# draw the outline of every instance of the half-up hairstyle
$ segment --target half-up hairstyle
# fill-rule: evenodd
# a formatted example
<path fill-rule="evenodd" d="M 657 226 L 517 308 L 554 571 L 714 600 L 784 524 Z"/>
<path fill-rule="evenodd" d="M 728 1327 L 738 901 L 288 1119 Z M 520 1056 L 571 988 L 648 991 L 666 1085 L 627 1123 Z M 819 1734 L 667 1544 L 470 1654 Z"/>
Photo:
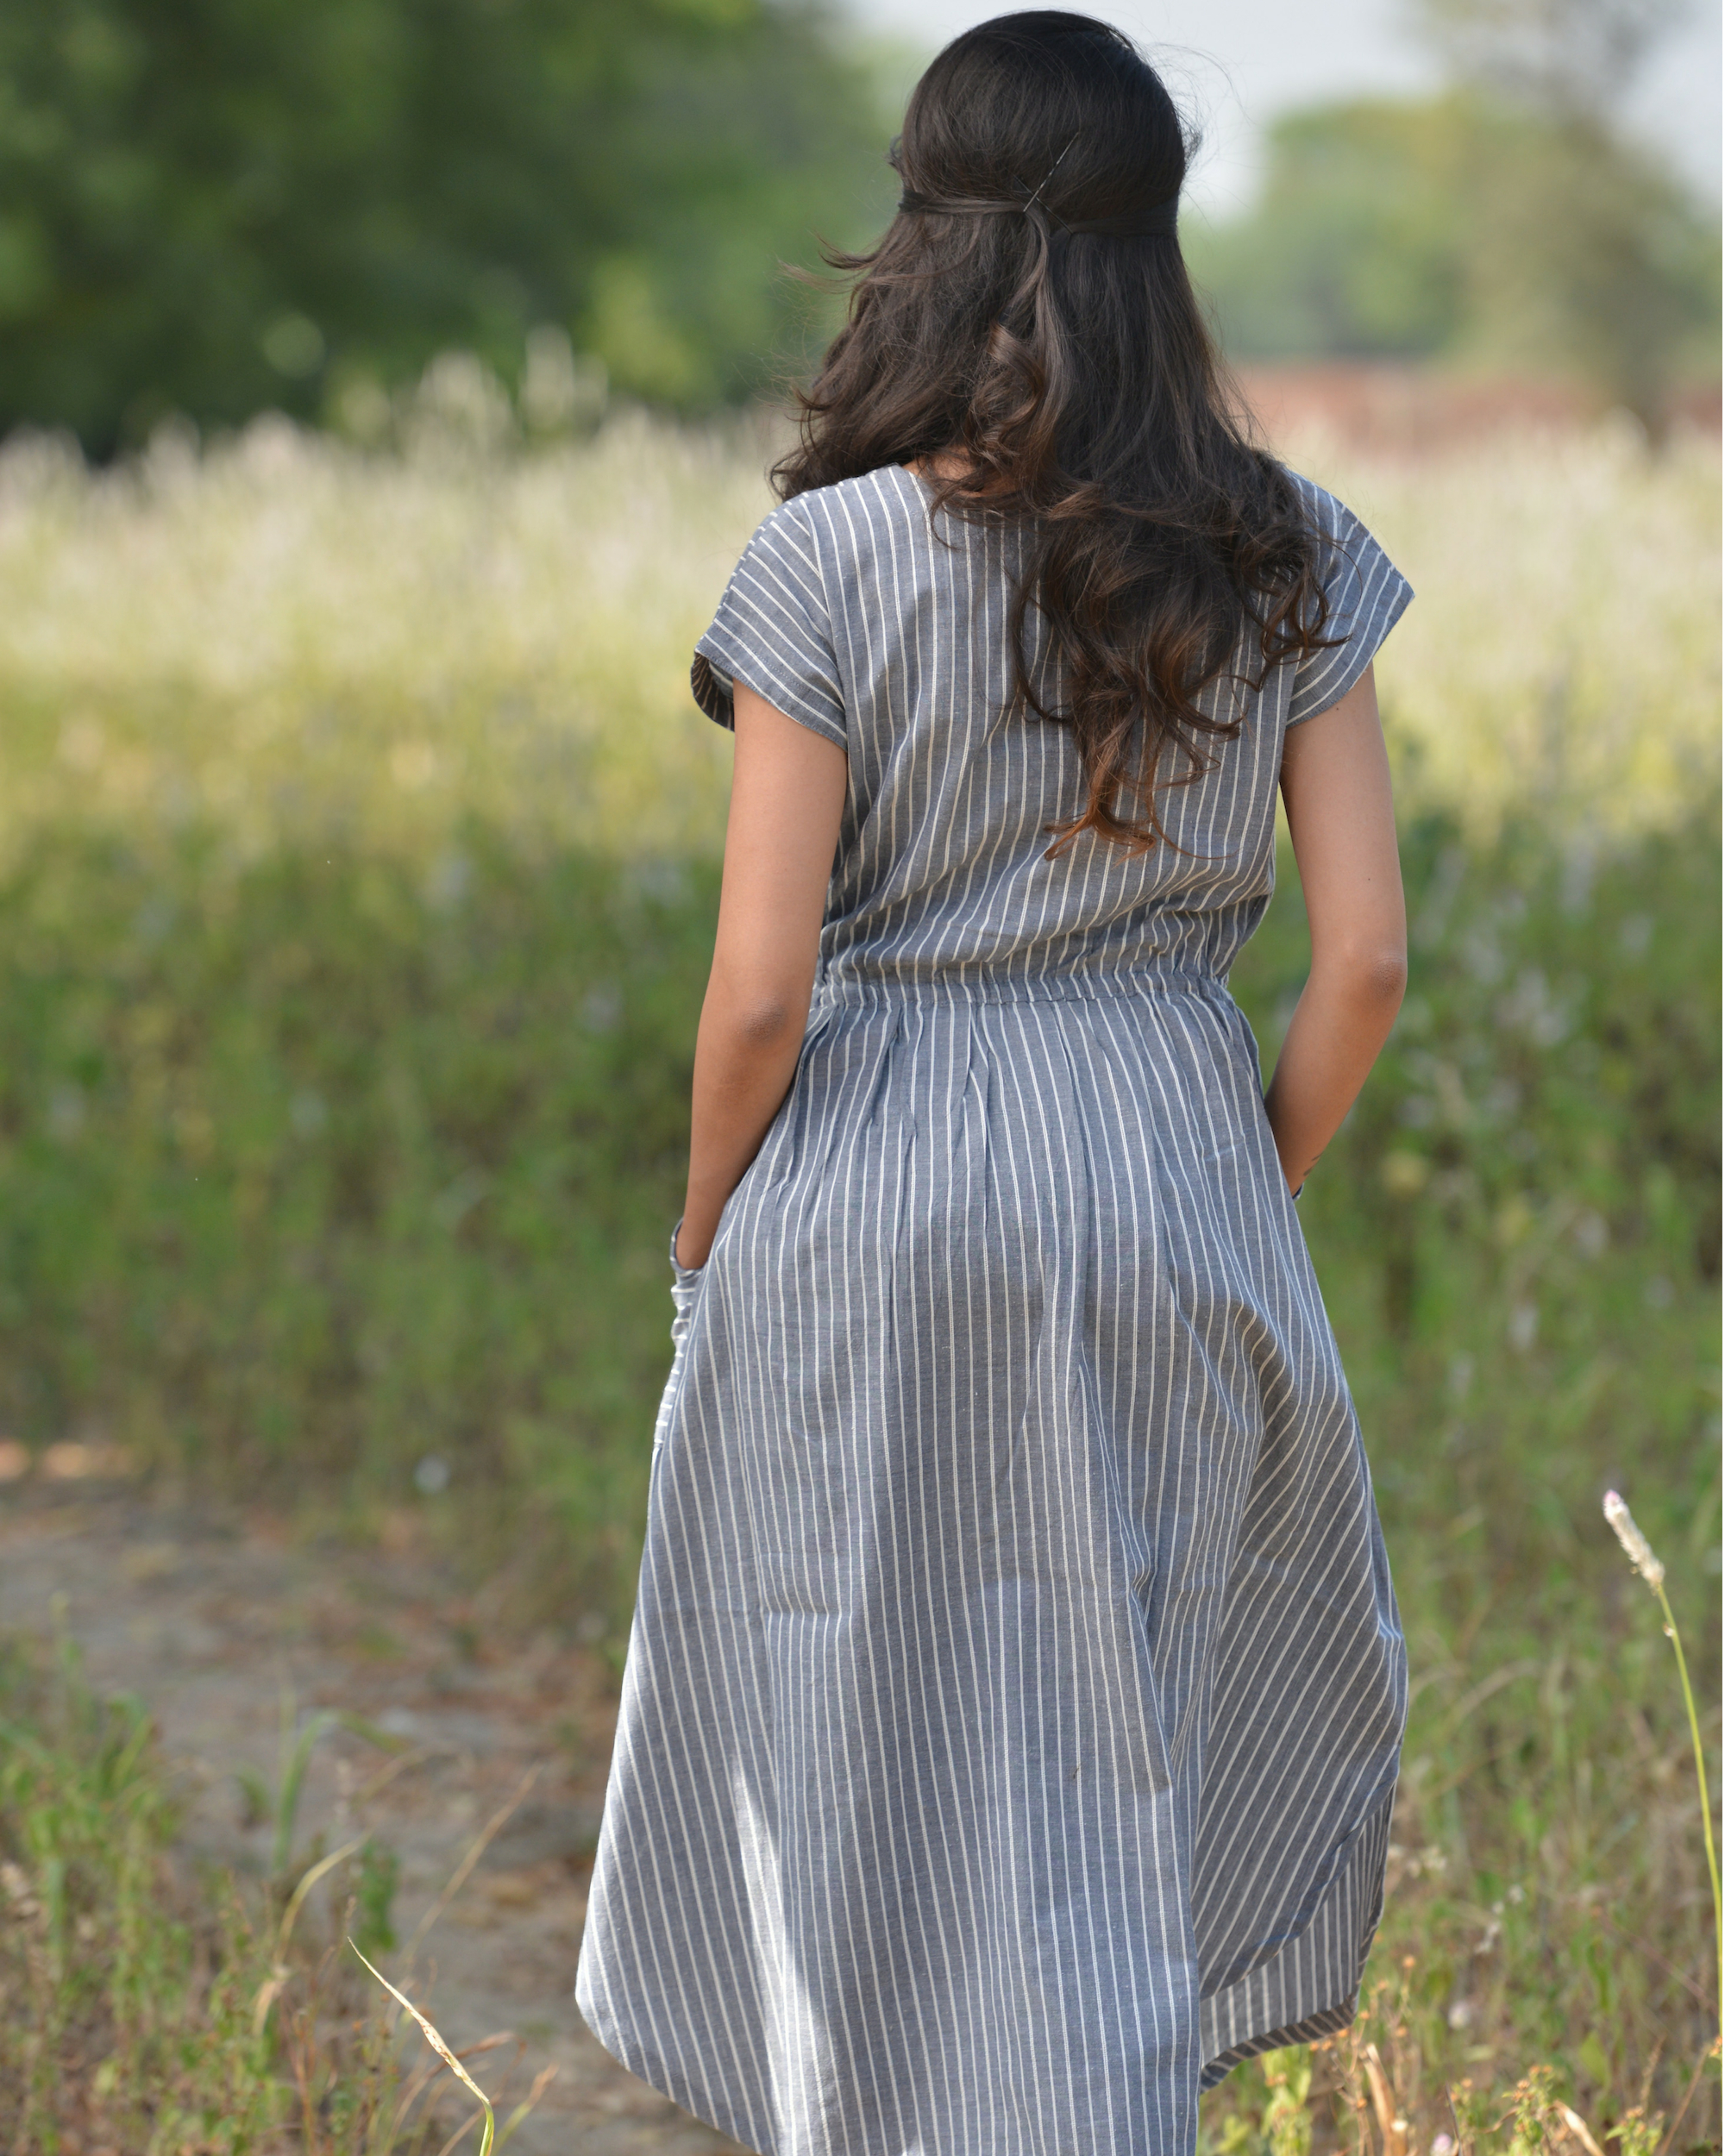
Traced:
<path fill-rule="evenodd" d="M 1206 740 L 1236 735 L 1239 720 L 1207 717 L 1198 699 L 1224 675 L 1257 687 L 1267 666 L 1328 642 L 1315 537 L 1289 473 L 1250 440 L 1188 279 L 1174 224 L 1191 147 L 1162 81 L 1120 33 L 1078 14 L 1039 10 L 1000 17 L 966 32 L 940 53 L 917 85 L 891 158 L 906 189 L 899 214 L 872 253 L 827 254 L 831 267 L 854 277 L 847 319 L 801 404 L 800 442 L 773 473 L 781 498 L 885 467 L 919 461 L 932 486 L 934 507 L 970 521 L 1023 520 L 1032 540 L 1011 613 L 1016 707 L 1072 730 L 1088 784 L 1084 814 L 1052 829 L 1057 853 L 1086 830 L 1136 852 L 1164 838 L 1157 790 L 1192 780 L 1215 762 Z M 1037 608 L 1064 664 L 1065 701 L 1045 702 L 1027 655 L 1027 615 Z"/>

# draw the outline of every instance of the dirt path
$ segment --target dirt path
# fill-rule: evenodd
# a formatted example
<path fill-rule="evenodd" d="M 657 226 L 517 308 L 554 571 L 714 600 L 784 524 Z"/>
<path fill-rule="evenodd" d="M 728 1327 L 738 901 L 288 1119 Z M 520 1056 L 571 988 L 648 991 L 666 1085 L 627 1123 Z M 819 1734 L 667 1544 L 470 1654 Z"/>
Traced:
<path fill-rule="evenodd" d="M 192 1791 L 182 1837 L 187 1853 L 259 1872 L 266 1864 L 269 1828 L 248 1822 L 237 1771 L 246 1764 L 274 1779 L 283 1689 L 290 1686 L 301 1714 L 325 1707 L 362 1714 L 408 1744 L 386 1786 L 368 1796 L 365 1787 L 391 1759 L 358 1737 L 333 1731 L 314 1752 L 298 1815 L 298 1846 L 321 1832 L 330 1849 L 369 1828 L 399 1853 L 396 1931 L 405 1940 L 485 1825 L 536 1766 L 537 1777 L 422 1950 L 421 1967 L 436 1969 L 430 2010 L 457 2047 L 508 2028 L 528 2046 L 511 2095 L 554 2060 L 560 2070 L 513 2145 L 527 2156 L 714 2156 L 734 2148 L 612 2062 L 583 2027 L 571 1995 L 612 1728 L 611 1684 L 597 1655 L 544 1636 L 499 1645 L 492 1624 L 424 1558 L 297 1546 L 270 1520 L 172 1508 L 125 1490 L 28 1482 L 0 1489 L 0 1630 L 47 1634 L 58 1594 L 97 1689 L 135 1692 L 155 1714 L 167 1753 L 185 1764 Z"/>

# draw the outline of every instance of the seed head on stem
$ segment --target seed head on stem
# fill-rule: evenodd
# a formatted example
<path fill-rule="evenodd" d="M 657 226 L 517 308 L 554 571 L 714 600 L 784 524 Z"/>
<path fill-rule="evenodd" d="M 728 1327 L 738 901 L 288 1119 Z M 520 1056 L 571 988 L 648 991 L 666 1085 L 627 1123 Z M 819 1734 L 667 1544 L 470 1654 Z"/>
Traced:
<path fill-rule="evenodd" d="M 1634 1520 L 1626 1503 L 1617 1492 L 1609 1489 L 1603 1499 L 1603 1513 L 1634 1566 L 1653 1592 L 1659 1595 L 1665 1581 L 1665 1568 Z"/>
<path fill-rule="evenodd" d="M 1720 1981 L 1720 2004 L 1725 2012 L 1725 1897 L 1722 1897 L 1721 1877 L 1714 1839 L 1712 1806 L 1700 1726 L 1683 1645 L 1665 1586 L 1665 1570 L 1618 1492 L 1608 1490 L 1603 1500 L 1603 1514 L 1631 1561 L 1659 1603 L 1665 1634 L 1672 1643 L 1690 1732 L 1702 1820 L 1703 1837 L 1712 1895 L 1716 1938 L 1716 1967 Z"/>

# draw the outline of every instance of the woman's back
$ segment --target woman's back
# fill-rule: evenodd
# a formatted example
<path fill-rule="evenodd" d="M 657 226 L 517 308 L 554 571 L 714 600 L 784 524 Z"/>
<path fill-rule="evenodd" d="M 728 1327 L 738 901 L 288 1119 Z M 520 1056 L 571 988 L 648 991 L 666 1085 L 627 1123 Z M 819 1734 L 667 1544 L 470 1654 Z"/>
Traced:
<path fill-rule="evenodd" d="M 775 706 L 845 750 L 849 766 L 846 805 L 820 945 L 825 993 L 883 981 L 971 988 L 1065 976 L 1157 975 L 1176 970 L 1222 979 L 1263 914 L 1273 885 L 1276 791 L 1286 728 L 1340 700 L 1408 602 L 1408 588 L 1352 514 L 1311 481 L 1296 481 L 1321 537 L 1333 647 L 1270 666 L 1244 649 L 1236 666 L 1263 686 L 1220 679 L 1203 693 L 1209 716 L 1241 721 L 1239 733 L 1209 748 L 1210 768 L 1161 796 L 1165 839 L 1139 852 L 1086 842 L 1050 856 L 1050 828 L 1070 824 L 1084 809 L 1087 778 L 1070 730 L 1014 709 L 1009 608 L 1026 551 L 1021 530 L 932 515 L 929 486 L 903 466 L 797 495 L 766 519 L 739 565 L 693 667 L 696 699 L 712 718 L 731 723 L 731 677 L 740 676 Z M 1031 669 L 1049 704 L 1061 701 L 1060 666 L 1044 623 L 1031 613 Z"/>
<path fill-rule="evenodd" d="M 1405 1661 L 1361 1438 L 1290 1194 L 1356 1093 L 1400 1000 L 1405 933 L 1384 749 L 1368 667 L 1408 591 L 1349 512 L 1251 445 L 1228 407 L 1176 243 L 1185 140 L 1154 72 L 1106 25 L 1038 12 L 966 32 L 924 76 L 894 154 L 906 191 L 806 403 L 805 438 L 696 657 L 697 700 L 738 734 L 717 942 L 697 1044 L 688 1206 L 673 1239 L 676 1352 L 655 1433 L 643 1566 L 576 1995 L 591 2027 L 633 2071 L 764 2156 L 1191 2156 L 1200 2088 L 1251 2053 L 1338 2029 L 1349 2019 L 1378 1909 L 1405 1700 Z M 1225 981 L 1270 893 L 1278 782 L 1302 870 L 1314 956 L 1266 1102 L 1252 1036 Z"/>

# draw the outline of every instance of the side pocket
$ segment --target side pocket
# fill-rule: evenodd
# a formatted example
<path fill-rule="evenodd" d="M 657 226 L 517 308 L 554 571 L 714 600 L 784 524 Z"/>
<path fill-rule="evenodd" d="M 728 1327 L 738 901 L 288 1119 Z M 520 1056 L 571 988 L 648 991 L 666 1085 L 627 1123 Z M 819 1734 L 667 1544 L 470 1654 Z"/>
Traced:
<path fill-rule="evenodd" d="M 668 1254 L 673 1274 L 671 1337 L 674 1351 L 672 1364 L 662 1397 L 654 1432 L 652 1457 L 656 1461 L 668 1431 L 682 1381 L 695 1309 L 708 1267 L 690 1268 L 681 1265 L 676 1257 L 676 1243 L 681 1223 L 680 1219 L 671 1233 Z"/>

